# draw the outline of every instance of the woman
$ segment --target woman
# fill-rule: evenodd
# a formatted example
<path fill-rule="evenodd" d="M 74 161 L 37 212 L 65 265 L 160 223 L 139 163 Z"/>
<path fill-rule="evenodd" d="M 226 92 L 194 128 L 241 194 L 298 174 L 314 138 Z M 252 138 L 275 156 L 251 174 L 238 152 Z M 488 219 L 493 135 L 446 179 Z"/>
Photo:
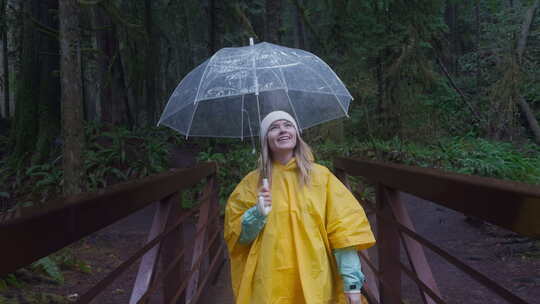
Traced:
<path fill-rule="evenodd" d="M 295 120 L 286 112 L 276 111 L 267 115 L 261 123 L 261 141 L 264 163 L 260 162 L 259 169 L 251 172 L 238 184 L 227 202 L 225 217 L 225 238 L 230 254 L 232 283 L 237 304 L 252 304 L 278 303 L 301 304 L 360 303 L 360 290 L 364 279 L 356 251 L 372 246 L 375 241 L 363 209 L 347 188 L 325 167 L 314 163 L 310 148 L 301 138 Z M 263 167 L 268 174 L 269 186 L 263 186 L 261 172 Z M 266 215 L 265 208 L 271 207 L 271 211 Z M 265 198 L 258 203 L 258 196 Z"/>

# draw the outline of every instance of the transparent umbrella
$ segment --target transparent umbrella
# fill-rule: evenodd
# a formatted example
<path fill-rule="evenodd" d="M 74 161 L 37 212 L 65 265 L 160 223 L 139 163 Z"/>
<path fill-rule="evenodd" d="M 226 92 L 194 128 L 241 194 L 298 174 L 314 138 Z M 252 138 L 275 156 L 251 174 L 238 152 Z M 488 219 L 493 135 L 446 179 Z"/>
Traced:
<path fill-rule="evenodd" d="M 250 46 L 222 49 L 193 70 L 183 79 L 171 95 L 158 123 L 169 127 L 187 136 L 244 138 L 258 135 L 260 122 L 265 115 L 276 110 L 286 111 L 295 118 L 300 129 L 305 129 L 320 123 L 346 116 L 352 97 L 340 79 L 325 62 L 311 53 L 298 49 L 289 48 L 265 42 L 254 44 L 251 39 Z"/>

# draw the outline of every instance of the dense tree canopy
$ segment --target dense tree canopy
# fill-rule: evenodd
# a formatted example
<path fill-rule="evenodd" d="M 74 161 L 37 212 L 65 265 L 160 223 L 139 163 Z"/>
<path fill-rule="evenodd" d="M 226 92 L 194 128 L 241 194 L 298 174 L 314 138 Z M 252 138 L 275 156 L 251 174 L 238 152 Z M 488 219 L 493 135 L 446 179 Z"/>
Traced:
<path fill-rule="evenodd" d="M 350 109 L 351 120 L 332 124 L 315 132 L 334 132 L 331 137 L 337 140 L 347 137 L 390 139 L 395 138 L 423 142 L 454 136 L 470 135 L 481 138 L 509 141 L 531 140 L 540 143 L 538 120 L 540 116 L 539 51 L 538 1 L 524 0 L 423 0 L 419 1 L 385 0 L 356 1 L 254 0 L 219 1 L 139 0 L 78 0 L 75 12 L 78 26 L 70 29 L 77 42 L 69 42 L 60 25 L 65 21 L 57 0 L 38 1 L 2 0 L 0 6 L 0 115 L 10 131 L 1 133 L 6 139 L 10 166 L 15 168 L 30 161 L 39 164 L 58 157 L 52 151 L 61 145 L 85 148 L 70 144 L 84 136 L 77 122 L 125 127 L 132 129 L 154 126 L 170 94 L 187 73 L 222 47 L 247 45 L 250 38 L 305 49 L 324 59 L 340 76 L 355 98 Z M 76 83 L 80 78 L 81 102 L 63 90 Z M 61 45 L 72 48 L 74 43 L 80 45 L 80 56 L 65 57 L 69 54 Z M 80 113 L 82 118 L 66 119 L 70 113 Z"/>

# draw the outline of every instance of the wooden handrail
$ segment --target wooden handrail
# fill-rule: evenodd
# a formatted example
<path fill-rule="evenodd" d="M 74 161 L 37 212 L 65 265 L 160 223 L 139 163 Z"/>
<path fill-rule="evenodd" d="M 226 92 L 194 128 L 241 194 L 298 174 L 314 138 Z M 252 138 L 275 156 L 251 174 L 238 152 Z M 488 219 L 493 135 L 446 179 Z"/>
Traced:
<path fill-rule="evenodd" d="M 334 162 L 335 168 L 346 171 L 349 175 L 362 176 L 373 182 L 377 182 L 394 189 L 405 192 L 468 215 L 472 215 L 525 236 L 540 238 L 540 222 L 537 217 L 540 212 L 540 187 L 528 185 L 521 183 L 467 175 L 444 172 L 440 170 L 423 168 L 366 160 L 347 158 L 336 158 Z"/>
<path fill-rule="evenodd" d="M 429 248 L 494 292 L 511 303 L 526 303 L 518 297 L 415 233 L 413 224 L 399 197 L 399 192 L 405 192 L 465 214 L 473 215 L 479 218 L 509 229 L 520 234 L 536 237 L 540 236 L 540 222 L 536 218 L 540 210 L 540 188 L 519 183 L 444 172 L 440 170 L 420 168 L 365 160 L 346 158 L 338 158 L 333 162 L 338 175 L 348 187 L 347 175 L 360 176 L 377 185 L 377 201 L 375 213 L 377 217 L 379 268 L 375 268 L 364 251 L 360 254 L 379 283 L 379 288 L 375 285 L 365 286 L 371 302 L 379 302 L 379 298 L 386 303 L 401 303 L 395 295 L 400 295 L 401 283 L 401 269 L 416 282 L 421 291 L 424 303 L 444 303 L 430 269 L 420 244 Z M 400 242 L 402 242 L 411 263 L 412 271 L 405 267 L 396 257 L 400 255 Z"/>
<path fill-rule="evenodd" d="M 0 276 L 10 273 L 56 251 L 133 213 L 180 190 L 190 188 L 205 178 L 215 173 L 217 168 L 215 163 L 206 163 L 193 168 L 170 171 L 135 181 L 112 186 L 101 192 L 90 194 L 83 194 L 48 202 L 43 207 L 25 208 L 19 210 L 16 217 L 12 217 L 6 221 L 0 222 L 0 238 L 3 249 L 0 264 Z"/>

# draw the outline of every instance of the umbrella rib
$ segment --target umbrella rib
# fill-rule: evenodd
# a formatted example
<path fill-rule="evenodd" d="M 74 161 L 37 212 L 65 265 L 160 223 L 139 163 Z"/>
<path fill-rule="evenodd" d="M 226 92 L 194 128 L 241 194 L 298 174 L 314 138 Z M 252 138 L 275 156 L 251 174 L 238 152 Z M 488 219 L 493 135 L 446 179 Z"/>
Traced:
<path fill-rule="evenodd" d="M 344 108 L 336 94 L 332 88 L 324 78 L 316 71 L 308 65 L 304 64 L 307 68 L 311 70 L 317 76 L 329 87 L 332 92 L 332 94 L 336 99 L 346 117 L 350 117 L 349 116 L 347 112 Z"/>
<path fill-rule="evenodd" d="M 251 70 L 255 69 L 258 70 L 271 69 L 287 67 L 296 66 L 302 64 L 297 62 L 298 63 L 294 63 L 279 65 L 274 66 L 254 67 L 249 67 L 235 66 L 231 66 L 215 64 L 212 66 L 217 67 L 228 68 L 232 68 L 240 70 Z"/>
<path fill-rule="evenodd" d="M 244 126 L 243 128 L 244 114 L 244 95 L 242 95 L 241 104 L 241 139 L 243 142 L 243 134 Z"/>
<path fill-rule="evenodd" d="M 160 117 L 160 118 L 157 125 L 158 127 L 161 123 L 161 122 L 173 115 L 174 115 L 181 110 L 186 107 L 189 103 L 180 108 L 176 111 L 166 116 L 164 116 L 164 112 L 165 114 L 172 100 L 172 98 L 176 89 L 180 88 L 184 82 L 188 79 L 190 75 L 194 73 L 197 69 L 199 67 L 196 67 L 196 68 L 192 70 L 183 78 L 179 84 L 175 89 L 172 94 L 167 103 L 164 110 L 163 111 L 162 117 Z"/>
<path fill-rule="evenodd" d="M 287 96 L 287 98 L 292 110 L 299 128 L 298 132 L 300 133 L 302 129 L 301 124 L 300 126 L 300 121 L 298 117 L 295 109 L 293 105 L 288 92 L 288 88 L 287 84 L 285 80 L 285 76 L 284 76 L 282 68 L 280 66 L 280 72 L 282 79 L 281 78 L 282 83 L 285 87 L 285 92 Z"/>
<path fill-rule="evenodd" d="M 317 56 L 313 56 L 331 71 L 330 72 L 340 81 L 344 86 L 344 83 L 336 73 L 332 70 L 328 64 L 318 57 Z M 348 93 L 349 93 L 349 97 L 352 99 L 354 99 L 354 98 L 346 88 L 345 88 Z M 344 95 L 339 94 L 342 96 Z"/>
<path fill-rule="evenodd" d="M 191 120 L 189 125 L 186 131 L 186 139 L 188 138 L 189 134 L 192 124 L 195 114 L 198 108 L 199 100 L 199 94 L 202 83 L 206 75 L 209 66 L 211 65 L 212 61 L 219 51 L 218 51 L 210 58 L 201 78 L 197 91 L 194 102 L 195 108 L 192 114 Z"/>

